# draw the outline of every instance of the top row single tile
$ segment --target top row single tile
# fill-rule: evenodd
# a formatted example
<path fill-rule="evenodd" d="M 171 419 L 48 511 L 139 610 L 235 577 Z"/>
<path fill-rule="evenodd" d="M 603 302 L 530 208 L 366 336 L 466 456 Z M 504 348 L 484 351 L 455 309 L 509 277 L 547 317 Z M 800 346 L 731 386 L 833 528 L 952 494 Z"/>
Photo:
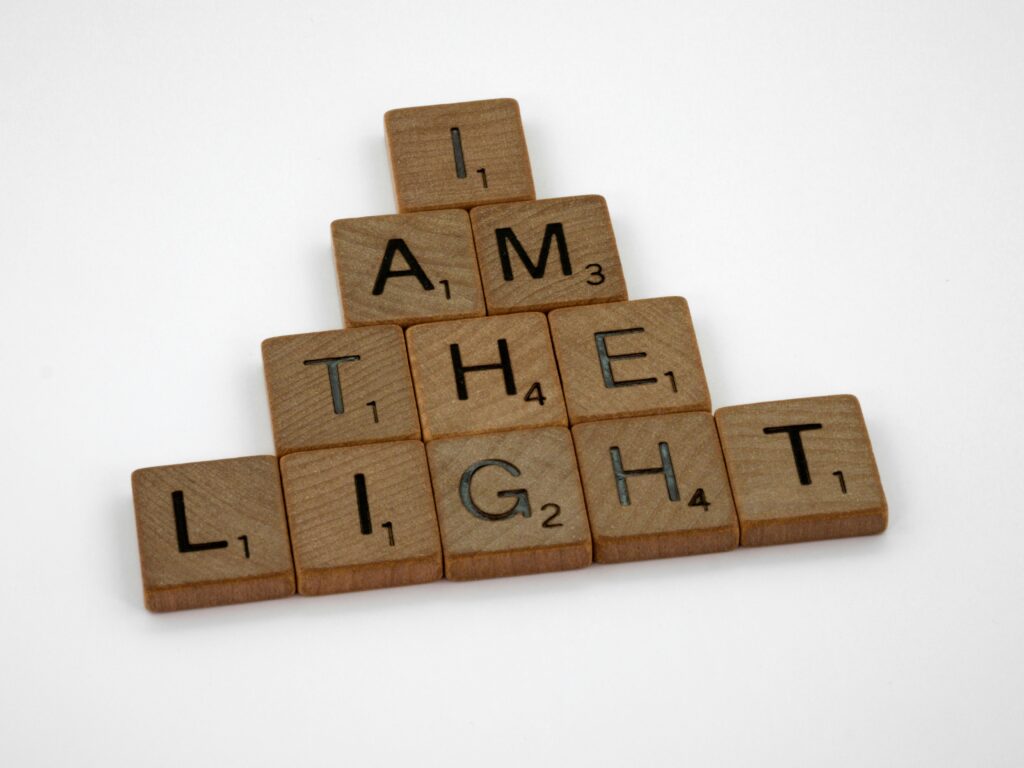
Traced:
<path fill-rule="evenodd" d="M 398 109 L 386 112 L 384 120 L 398 210 L 403 213 L 454 208 L 467 208 L 492 203 L 531 200 L 535 198 L 533 179 L 518 104 L 513 98 L 489 100 Z"/>

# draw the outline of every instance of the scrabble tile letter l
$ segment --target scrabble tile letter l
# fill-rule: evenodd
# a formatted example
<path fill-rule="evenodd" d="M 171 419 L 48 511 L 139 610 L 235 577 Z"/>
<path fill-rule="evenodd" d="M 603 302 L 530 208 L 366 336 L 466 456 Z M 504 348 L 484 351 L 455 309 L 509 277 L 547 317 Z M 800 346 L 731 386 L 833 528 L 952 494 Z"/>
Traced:
<path fill-rule="evenodd" d="M 741 527 L 741 547 L 874 534 L 885 530 L 887 523 L 887 505 L 858 399 L 848 394 L 745 405 L 718 409 L 716 418 Z"/>
<path fill-rule="evenodd" d="M 398 109 L 387 112 L 384 120 L 398 209 L 401 213 L 452 208 L 468 208 L 482 204 L 533 199 L 535 195 L 531 170 L 518 104 L 513 98 Z"/>
<path fill-rule="evenodd" d="M 294 593 L 295 584 L 289 539 L 276 456 L 252 457 L 138 469 L 131 475 L 146 607 L 153 611 L 169 611 L 284 597 Z"/>

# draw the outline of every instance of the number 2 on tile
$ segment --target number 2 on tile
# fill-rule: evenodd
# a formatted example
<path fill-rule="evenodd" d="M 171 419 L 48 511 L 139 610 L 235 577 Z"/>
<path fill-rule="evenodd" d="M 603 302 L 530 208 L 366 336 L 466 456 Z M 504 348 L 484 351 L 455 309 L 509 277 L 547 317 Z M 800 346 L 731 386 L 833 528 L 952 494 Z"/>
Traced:
<path fill-rule="evenodd" d="M 554 503 L 547 503 L 542 506 L 540 510 L 544 511 L 553 510 L 551 514 L 542 522 L 542 527 L 549 528 L 562 527 L 564 523 L 558 522 L 553 522 L 560 514 L 561 510 L 559 505 Z"/>

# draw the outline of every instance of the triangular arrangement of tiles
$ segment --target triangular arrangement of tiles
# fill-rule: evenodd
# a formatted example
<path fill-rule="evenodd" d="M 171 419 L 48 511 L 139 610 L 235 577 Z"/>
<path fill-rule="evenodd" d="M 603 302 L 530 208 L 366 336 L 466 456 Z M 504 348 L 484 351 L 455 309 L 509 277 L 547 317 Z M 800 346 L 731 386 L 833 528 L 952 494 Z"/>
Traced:
<path fill-rule="evenodd" d="M 537 200 L 518 103 L 511 98 L 393 110 L 384 119 L 399 214 L 337 220 L 331 225 L 346 329 L 266 339 L 262 350 L 277 454 L 140 469 L 132 477 L 146 607 L 159 611 L 304 595 L 563 570 L 603 563 L 726 551 L 734 548 L 878 533 L 887 527 L 887 506 L 857 398 L 841 395 L 734 406 L 711 413 L 711 401 L 687 302 L 678 296 L 629 301 L 606 202 L 597 195 Z"/>

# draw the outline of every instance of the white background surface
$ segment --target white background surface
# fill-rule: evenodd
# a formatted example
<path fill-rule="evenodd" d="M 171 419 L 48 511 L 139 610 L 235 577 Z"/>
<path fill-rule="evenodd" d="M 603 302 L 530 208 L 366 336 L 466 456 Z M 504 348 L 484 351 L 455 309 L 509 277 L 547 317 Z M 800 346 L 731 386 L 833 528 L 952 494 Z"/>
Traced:
<path fill-rule="evenodd" d="M 87 3 L 4 2 L 0 6 L 0 277 L 3 529 L 0 538 L 0 764 L 33 765 L 728 765 L 1021 765 L 1024 761 L 1022 520 L 1024 289 L 1024 11 L 1019 3 L 631 3 L 613 11 L 591 4 Z M 851 391 L 861 397 L 890 506 L 890 530 L 880 537 L 788 546 L 510 579 L 256 604 L 157 616 L 143 610 L 128 475 L 139 466 L 273 452 L 258 344 L 267 336 L 340 327 L 328 226 L 333 218 L 394 212 L 381 117 L 388 108 L 498 96 L 520 99 L 539 197 L 600 192 L 608 200 L 632 297 L 682 294 L 690 300 L 715 405 Z"/>

